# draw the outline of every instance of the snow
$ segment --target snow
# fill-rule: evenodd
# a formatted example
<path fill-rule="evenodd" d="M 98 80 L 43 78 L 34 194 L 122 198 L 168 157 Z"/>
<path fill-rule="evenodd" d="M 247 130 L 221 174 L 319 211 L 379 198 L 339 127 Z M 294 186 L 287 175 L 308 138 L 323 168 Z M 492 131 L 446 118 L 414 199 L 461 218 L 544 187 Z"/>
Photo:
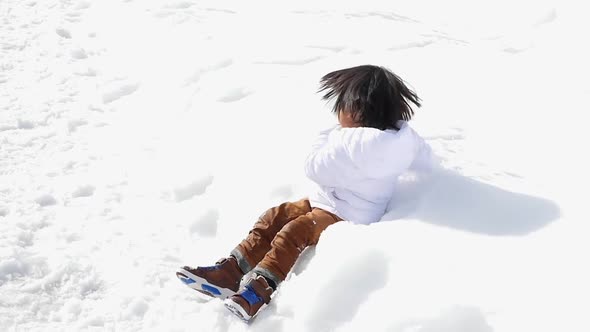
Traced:
<path fill-rule="evenodd" d="M 590 277 L 586 195 L 588 176 L 586 111 L 589 107 L 587 21 L 583 5 L 576 1 L 361 1 L 173 1 L 169 0 L 41 1 L 3 0 L 0 4 L 0 308 L 0 331 L 102 330 L 229 331 L 338 331 L 451 332 L 590 331 Z M 279 203 L 304 197 L 312 187 L 302 173 L 302 162 L 315 133 L 336 121 L 316 92 L 318 79 L 329 71 L 366 63 L 388 66 L 416 89 L 424 104 L 411 124 L 425 137 L 442 160 L 444 170 L 430 176 L 404 175 L 383 221 L 367 226 L 342 222 L 327 229 L 317 246 L 306 250 L 270 304 L 249 326 L 239 321 L 216 300 L 205 301 L 177 280 L 173 271 L 181 265 L 209 265 L 230 252 L 264 210 Z"/>

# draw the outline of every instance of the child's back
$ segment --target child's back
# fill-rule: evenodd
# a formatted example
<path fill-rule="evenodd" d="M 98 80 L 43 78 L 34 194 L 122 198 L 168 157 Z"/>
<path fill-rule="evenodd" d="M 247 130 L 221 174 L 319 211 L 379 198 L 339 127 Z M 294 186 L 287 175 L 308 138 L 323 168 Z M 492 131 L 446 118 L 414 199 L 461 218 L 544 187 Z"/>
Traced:
<path fill-rule="evenodd" d="M 349 221 L 366 224 L 377 221 L 382 217 L 393 192 L 397 177 L 408 170 L 429 168 L 433 162 L 430 148 L 424 141 L 407 123 L 413 114 L 409 101 L 419 106 L 418 98 L 397 76 L 383 68 L 372 66 L 361 66 L 330 73 L 322 79 L 322 90 L 328 90 L 325 99 L 335 98 L 334 112 L 338 114 L 340 125 L 321 133 L 305 163 L 305 170 L 308 177 L 319 185 L 319 190 L 309 198 L 312 206 L 321 208 Z"/>
<path fill-rule="evenodd" d="M 384 131 L 372 128 L 344 128 L 338 127 L 323 133 L 306 161 L 305 170 L 308 177 L 319 185 L 319 190 L 309 197 L 312 205 L 334 213 L 344 219 L 357 223 L 367 224 L 380 220 L 392 196 L 397 177 L 410 169 L 428 168 L 432 159 L 430 149 L 423 140 L 407 123 L 400 121 L 400 130 L 389 129 Z"/>

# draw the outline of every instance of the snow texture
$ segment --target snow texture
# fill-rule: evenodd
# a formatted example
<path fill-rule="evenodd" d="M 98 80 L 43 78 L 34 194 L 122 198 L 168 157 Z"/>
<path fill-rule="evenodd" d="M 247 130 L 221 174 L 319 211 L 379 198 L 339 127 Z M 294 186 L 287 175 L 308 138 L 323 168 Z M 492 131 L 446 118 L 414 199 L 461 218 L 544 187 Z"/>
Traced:
<path fill-rule="evenodd" d="M 587 204 L 588 172 L 586 115 L 590 102 L 587 32 L 590 28 L 583 2 L 571 0 L 511 1 L 312 1 L 78 0 L 0 1 L 0 29 L 0 331 L 244 331 L 523 332 L 590 332 L 590 267 L 587 263 L 590 249 Z M 367 63 L 388 67 L 407 81 L 424 101 L 411 123 L 441 157 L 443 169 L 429 176 L 410 174 L 402 176 L 382 222 L 364 226 L 343 221 L 327 229 L 317 246 L 306 249 L 268 307 L 248 326 L 239 321 L 216 300 L 205 301 L 177 280 L 173 272 L 181 265 L 209 265 L 229 253 L 268 207 L 306 196 L 313 186 L 302 174 L 302 163 L 315 134 L 336 121 L 316 91 L 319 78 L 330 71 Z"/>

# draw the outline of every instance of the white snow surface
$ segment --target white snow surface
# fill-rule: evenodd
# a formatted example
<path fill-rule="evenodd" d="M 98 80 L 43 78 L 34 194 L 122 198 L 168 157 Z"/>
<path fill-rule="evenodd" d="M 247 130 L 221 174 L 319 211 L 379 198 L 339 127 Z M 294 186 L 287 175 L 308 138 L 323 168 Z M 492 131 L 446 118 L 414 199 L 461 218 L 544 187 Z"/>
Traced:
<path fill-rule="evenodd" d="M 590 331 L 588 175 L 588 117 L 590 92 L 587 8 L 582 1 L 466 1 L 331 1 L 1 0 L 0 9 L 0 331 L 281 331 L 498 332 Z M 205 301 L 175 278 L 174 271 L 180 265 L 209 265 L 227 254 L 245 235 L 261 213 L 271 206 L 306 196 L 312 187 L 303 174 L 302 161 L 316 132 L 336 122 L 316 91 L 319 78 L 329 71 L 362 64 L 385 65 L 406 80 L 424 101 L 411 125 L 425 137 L 442 161 L 444 170 L 429 177 L 405 175 L 383 221 L 366 226 L 342 222 L 327 229 L 317 246 L 306 250 L 269 305 L 249 326 L 238 320 L 217 300 Z"/>

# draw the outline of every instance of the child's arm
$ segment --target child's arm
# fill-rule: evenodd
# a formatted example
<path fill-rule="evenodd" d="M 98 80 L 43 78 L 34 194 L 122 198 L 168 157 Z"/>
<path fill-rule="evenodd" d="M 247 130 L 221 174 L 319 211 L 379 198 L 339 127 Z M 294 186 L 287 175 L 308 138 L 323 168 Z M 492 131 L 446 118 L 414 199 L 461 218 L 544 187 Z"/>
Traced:
<path fill-rule="evenodd" d="M 434 154 L 430 146 L 425 142 L 423 138 L 416 134 L 417 148 L 417 152 L 414 160 L 411 165 L 409 169 L 416 172 L 427 172 L 431 171 L 440 166 L 440 161 L 438 157 Z"/>
<path fill-rule="evenodd" d="M 317 139 L 312 145 L 311 151 L 306 159 L 304 168 L 308 178 L 320 185 L 327 186 L 337 186 L 341 175 L 337 172 L 338 166 L 338 157 L 342 155 L 343 151 L 338 151 L 339 149 L 332 144 L 329 143 L 329 137 L 331 132 L 340 126 L 334 126 L 326 130 L 321 131 Z"/>

